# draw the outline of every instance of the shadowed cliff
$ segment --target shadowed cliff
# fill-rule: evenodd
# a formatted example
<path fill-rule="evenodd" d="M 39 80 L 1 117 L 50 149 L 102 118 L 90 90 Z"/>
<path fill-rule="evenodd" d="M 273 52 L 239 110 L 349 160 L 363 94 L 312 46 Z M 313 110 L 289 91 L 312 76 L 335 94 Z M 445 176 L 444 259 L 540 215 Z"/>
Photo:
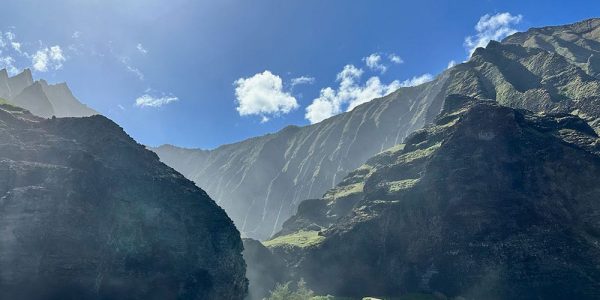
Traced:
<path fill-rule="evenodd" d="M 192 182 L 159 161 L 156 155 L 135 142 L 116 124 L 104 117 L 42 119 L 14 106 L 0 105 L 0 248 L 0 299 L 243 299 L 247 288 L 240 235 L 223 210 Z"/>
<path fill-rule="evenodd" d="M 592 128 L 580 118 L 566 114 L 537 115 L 500 106 L 492 101 L 482 101 L 462 96 L 450 96 L 441 115 L 432 124 L 408 137 L 405 143 L 380 153 L 352 172 L 322 198 L 303 202 L 296 215 L 285 223 L 283 231 L 265 243 L 276 256 L 285 260 L 290 274 L 304 278 L 310 287 L 321 294 L 358 297 L 367 295 L 396 296 L 411 292 L 441 293 L 449 297 L 463 296 L 467 299 L 597 299 L 600 295 L 600 248 L 600 163 L 598 137 Z"/>

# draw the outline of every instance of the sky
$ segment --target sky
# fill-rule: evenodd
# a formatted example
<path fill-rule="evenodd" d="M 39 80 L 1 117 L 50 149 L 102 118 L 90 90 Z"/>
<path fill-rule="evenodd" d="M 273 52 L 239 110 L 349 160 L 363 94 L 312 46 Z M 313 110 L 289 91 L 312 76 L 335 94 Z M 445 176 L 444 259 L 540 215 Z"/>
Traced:
<path fill-rule="evenodd" d="M 600 1 L 517 1 L 495 0 L 449 1 L 296 0 L 216 1 L 190 0 L 44 0 L 3 0 L 0 4 L 0 66 L 15 74 L 25 68 L 31 68 L 35 79 L 45 79 L 51 83 L 66 82 L 79 100 L 116 122 L 140 143 L 151 146 L 170 144 L 190 148 L 212 149 L 218 146 L 277 131 L 288 125 L 309 125 L 405 86 L 416 85 L 430 80 L 449 66 L 464 61 L 477 46 L 485 46 L 490 39 L 499 39 L 517 30 L 570 23 L 600 15 Z"/>

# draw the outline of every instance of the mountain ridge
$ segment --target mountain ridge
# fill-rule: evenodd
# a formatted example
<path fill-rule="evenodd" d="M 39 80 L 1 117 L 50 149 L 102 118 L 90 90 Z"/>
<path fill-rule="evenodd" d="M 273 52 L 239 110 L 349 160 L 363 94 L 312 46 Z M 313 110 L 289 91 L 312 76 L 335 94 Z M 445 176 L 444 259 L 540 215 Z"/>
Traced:
<path fill-rule="evenodd" d="M 54 117 L 79 117 L 90 116 L 98 114 L 97 112 L 75 98 L 66 83 L 49 84 L 44 80 L 33 81 L 31 70 L 25 69 L 20 73 L 10 78 L 6 69 L 0 70 L 0 97 L 6 100 L 10 103 L 27 109 L 35 115 L 46 118 Z"/>
<path fill-rule="evenodd" d="M 241 231 L 250 237 L 264 239 L 278 231 L 285 220 L 292 215 L 302 200 L 320 197 L 325 191 L 340 182 L 342 178 L 373 155 L 402 142 L 407 135 L 432 121 L 441 110 L 446 97 L 454 93 L 484 99 L 492 99 L 505 106 L 527 109 L 536 112 L 571 112 L 582 117 L 598 130 L 600 126 L 599 98 L 600 92 L 600 75 L 595 70 L 600 67 L 600 60 L 590 59 L 600 54 L 600 35 L 572 32 L 577 25 L 552 26 L 560 35 L 543 37 L 552 45 L 575 45 L 570 48 L 543 48 L 530 43 L 518 32 L 501 42 L 492 41 L 484 48 L 477 48 L 470 60 L 444 71 L 432 81 L 416 87 L 402 88 L 384 97 L 362 104 L 351 111 L 334 116 L 319 123 L 250 139 L 211 150 L 196 153 L 192 150 L 181 152 L 176 156 L 166 153 L 173 149 L 151 148 L 164 161 L 201 186 L 224 207 Z M 576 24 L 600 24 L 596 19 Z M 193 161 L 202 161 L 202 167 L 195 167 Z"/>
<path fill-rule="evenodd" d="M 439 117 L 430 125 L 410 135 L 403 145 L 382 152 L 354 171 L 321 198 L 302 202 L 296 215 L 285 223 L 283 231 L 265 243 L 277 258 L 285 261 L 289 272 L 298 280 L 302 277 L 317 293 L 353 297 L 372 295 L 392 296 L 418 292 L 473 299 L 593 299 L 600 295 L 600 273 L 595 266 L 600 260 L 600 252 L 596 243 L 600 238 L 599 198 L 600 150 L 598 134 L 582 119 L 568 114 L 535 114 L 502 106 L 494 101 L 451 95 Z"/>
<path fill-rule="evenodd" d="M 43 118 L 35 116 L 24 109 L 7 104 L 0 104 L 0 195 L 0 299 L 243 299 L 247 289 L 241 239 L 239 233 L 224 211 L 206 193 L 176 171 L 160 162 L 157 155 L 136 142 L 118 125 L 102 115 L 77 118 Z"/>

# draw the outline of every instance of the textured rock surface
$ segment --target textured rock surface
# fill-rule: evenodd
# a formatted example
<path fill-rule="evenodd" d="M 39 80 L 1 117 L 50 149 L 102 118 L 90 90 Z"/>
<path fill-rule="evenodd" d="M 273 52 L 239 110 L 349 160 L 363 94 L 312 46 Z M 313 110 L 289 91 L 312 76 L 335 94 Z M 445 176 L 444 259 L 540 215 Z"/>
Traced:
<path fill-rule="evenodd" d="M 343 177 L 376 153 L 400 143 L 407 135 L 432 121 L 442 108 L 445 97 L 453 93 L 494 100 L 501 104 L 516 108 L 524 108 L 537 112 L 567 112 L 576 114 L 589 122 L 596 130 L 600 129 L 599 119 L 600 71 L 600 20 L 593 19 L 571 25 L 535 29 L 509 37 L 501 43 L 493 42 L 485 48 L 478 49 L 467 63 L 460 64 L 442 73 L 433 81 L 417 87 L 403 88 L 385 97 L 360 105 L 352 111 L 336 116 L 314 125 L 303 127 L 288 127 L 277 133 L 223 146 L 211 151 L 182 149 L 171 146 L 163 146 L 153 150 L 168 164 L 205 189 L 225 209 L 241 231 L 249 236 L 264 239 L 278 231 L 283 223 L 293 214 L 301 200 L 321 197 L 323 193 L 341 181 Z"/>
<path fill-rule="evenodd" d="M 34 81 L 30 70 L 26 69 L 21 73 L 12 77 L 8 76 L 6 69 L 0 70 L 0 98 L 7 100 L 10 103 L 28 110 L 35 115 L 46 118 L 54 117 L 79 117 L 90 116 L 98 114 L 97 112 L 78 101 L 71 92 L 66 83 L 62 83 L 54 85 L 50 85 L 44 80 Z"/>
<path fill-rule="evenodd" d="M 261 300 L 269 296 L 270 291 L 274 289 L 277 283 L 283 283 L 288 281 L 290 277 L 284 261 L 278 256 L 273 255 L 269 249 L 268 249 L 260 242 L 256 240 L 245 238 L 243 240 L 244 250 L 243 255 L 247 265 L 246 272 L 246 276 L 249 281 L 248 296 L 248 300 Z"/>
<path fill-rule="evenodd" d="M 177 172 L 161 163 L 156 155 L 135 142 L 118 126 L 104 117 L 40 119 L 19 108 L 3 105 L 0 110 L 0 299 L 243 299 L 247 284 L 240 237 L 232 222 L 207 194 Z"/>
<path fill-rule="evenodd" d="M 440 292 L 450 297 L 462 296 L 468 299 L 597 299 L 600 295 L 600 175 L 600 141 L 592 128 L 580 118 L 566 114 L 538 115 L 501 106 L 492 101 L 479 101 L 463 96 L 450 96 L 445 104 L 446 108 L 434 124 L 409 136 L 404 144 L 380 153 L 349 175 L 321 199 L 303 202 L 298 214 L 284 224 L 284 230 L 275 240 L 293 242 L 279 243 L 266 242 L 276 254 L 283 258 L 297 278 L 304 277 L 311 288 L 321 293 L 349 296 L 378 295 L 398 295 L 409 292 Z M 302 247 L 288 237 L 314 231 L 312 246 Z"/>

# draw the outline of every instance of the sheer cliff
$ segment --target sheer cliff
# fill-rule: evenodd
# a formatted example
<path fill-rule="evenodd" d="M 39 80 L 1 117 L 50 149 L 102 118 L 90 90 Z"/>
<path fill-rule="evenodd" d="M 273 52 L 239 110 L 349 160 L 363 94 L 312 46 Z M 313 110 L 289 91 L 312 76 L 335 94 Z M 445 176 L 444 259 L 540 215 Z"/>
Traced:
<path fill-rule="evenodd" d="M 483 101 L 452 94 L 445 103 L 445 109 L 433 124 L 410 135 L 404 143 L 380 153 L 352 172 L 322 198 L 302 202 L 296 215 L 286 222 L 283 230 L 265 244 L 280 258 L 285 259 L 290 275 L 306 280 L 310 287 L 322 294 L 359 297 L 367 295 L 396 296 L 411 292 L 425 292 L 469 299 L 597 299 L 600 295 L 600 250 L 597 246 L 600 240 L 600 149 L 598 135 L 584 120 L 569 114 L 535 114 L 502 106 L 491 100 Z"/>
<path fill-rule="evenodd" d="M 157 156 L 129 137 L 119 126 L 103 116 L 45 119 L 34 116 L 24 109 L 5 104 L 0 107 L 0 225 L 0 299 L 244 299 L 247 287 L 240 234 L 226 214 L 207 194 L 174 170 L 160 162 Z"/>
<path fill-rule="evenodd" d="M 317 198 L 341 181 L 344 176 L 375 154 L 402 142 L 407 135 L 432 121 L 444 105 L 444 100 L 448 95 L 457 94 L 492 100 L 509 107 L 526 109 L 536 112 L 574 113 L 590 123 L 595 130 L 600 129 L 600 107 L 598 102 L 600 93 L 600 59 L 600 19 L 592 19 L 574 24 L 534 29 L 508 37 L 502 42 L 491 42 L 487 47 L 477 49 L 470 60 L 445 71 L 431 82 L 415 87 L 402 88 L 385 97 L 361 105 L 349 112 L 332 117 L 317 124 L 303 127 L 287 127 L 279 132 L 220 147 L 211 151 L 179 148 L 167 145 L 153 149 L 164 162 L 177 170 L 206 190 L 231 217 L 242 232 L 248 236 L 260 239 L 267 238 L 280 229 L 282 224 L 294 213 L 299 203 L 304 199 Z"/>

